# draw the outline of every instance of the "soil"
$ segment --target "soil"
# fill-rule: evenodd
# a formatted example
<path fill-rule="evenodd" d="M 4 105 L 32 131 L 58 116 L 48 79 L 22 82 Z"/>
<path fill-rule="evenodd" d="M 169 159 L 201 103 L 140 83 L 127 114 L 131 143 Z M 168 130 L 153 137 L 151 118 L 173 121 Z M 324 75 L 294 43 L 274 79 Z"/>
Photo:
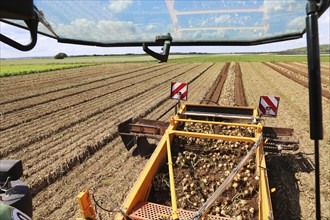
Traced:
<path fill-rule="evenodd" d="M 122 142 L 117 131 L 117 125 L 124 120 L 141 117 L 166 120 L 173 114 L 174 109 L 163 115 L 176 101 L 168 99 L 169 93 L 169 85 L 171 81 L 189 82 L 188 102 L 200 103 L 203 99 L 218 76 L 225 63 L 191 63 L 181 64 L 175 63 L 159 64 L 141 63 L 139 64 L 109 64 L 21 76 L 17 76 L 0 79 L 1 94 L 0 101 L 0 159 L 19 158 L 23 160 L 24 172 L 23 178 L 31 187 L 33 195 L 34 219 L 74 219 L 80 215 L 75 197 L 82 189 L 93 188 L 95 197 L 99 204 L 114 212 L 110 213 L 98 210 L 104 219 L 110 219 L 119 208 L 147 161 L 154 145 L 150 143 L 150 151 L 143 151 L 135 146 L 128 150 Z M 269 184 L 274 189 L 272 194 L 274 213 L 277 219 L 315 219 L 313 143 L 309 135 L 309 118 L 308 89 L 280 74 L 262 63 L 240 63 L 244 89 L 248 106 L 257 107 L 260 95 L 277 95 L 281 97 L 278 118 L 264 118 L 264 124 L 271 126 L 294 128 L 295 137 L 300 143 L 298 152 L 285 154 L 280 157 L 268 155 L 269 176 L 275 180 Z M 323 97 L 323 118 L 324 138 L 320 143 L 321 195 L 322 215 L 323 219 L 330 218 L 329 204 L 330 192 L 330 168 L 328 164 L 330 141 L 329 99 Z M 234 88 L 233 62 L 228 73 L 229 79 L 223 90 L 225 105 L 233 102 L 230 96 Z M 324 78 L 329 80 L 328 64 L 323 64 L 321 70 Z M 304 71 L 307 67 L 305 63 L 285 63 L 295 69 L 298 64 Z"/>
<path fill-rule="evenodd" d="M 265 124 L 270 126 L 285 127 L 293 128 L 295 137 L 300 143 L 298 152 L 292 153 L 284 156 L 283 158 L 279 157 L 272 158 L 270 166 L 275 168 L 269 170 L 269 175 L 276 176 L 279 181 L 275 181 L 271 186 L 275 191 L 271 194 L 273 201 L 275 218 L 282 219 L 282 217 L 289 219 L 315 219 L 315 185 L 314 183 L 315 175 L 313 171 L 314 167 L 314 148 L 313 143 L 310 139 L 309 128 L 309 110 L 308 89 L 297 83 L 288 79 L 270 68 L 261 63 L 241 63 L 245 93 L 250 106 L 258 104 L 260 95 L 276 95 L 280 96 L 279 114 L 276 118 L 265 118 Z M 327 160 L 329 155 L 330 139 L 329 133 L 330 129 L 329 112 L 330 106 L 329 99 L 323 98 L 323 121 L 324 139 L 320 141 L 320 179 L 322 220 L 330 217 L 329 189 L 330 169 Z"/>

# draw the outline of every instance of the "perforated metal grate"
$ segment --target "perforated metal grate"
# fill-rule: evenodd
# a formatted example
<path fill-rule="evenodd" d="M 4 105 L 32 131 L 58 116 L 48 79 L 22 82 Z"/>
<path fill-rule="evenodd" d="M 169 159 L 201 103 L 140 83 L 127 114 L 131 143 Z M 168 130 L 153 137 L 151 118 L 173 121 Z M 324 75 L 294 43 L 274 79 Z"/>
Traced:
<path fill-rule="evenodd" d="M 171 207 L 166 206 L 148 202 L 142 202 L 137 205 L 133 211 L 129 216 L 134 219 L 139 220 L 158 220 L 162 217 L 169 216 L 171 216 L 172 212 L 172 211 Z M 179 218 L 182 220 L 185 220 L 193 216 L 194 212 L 180 209 L 178 211 Z M 212 220 L 230 220 L 231 218 L 220 217 L 220 216 L 209 215 L 208 214 L 207 219 Z"/>

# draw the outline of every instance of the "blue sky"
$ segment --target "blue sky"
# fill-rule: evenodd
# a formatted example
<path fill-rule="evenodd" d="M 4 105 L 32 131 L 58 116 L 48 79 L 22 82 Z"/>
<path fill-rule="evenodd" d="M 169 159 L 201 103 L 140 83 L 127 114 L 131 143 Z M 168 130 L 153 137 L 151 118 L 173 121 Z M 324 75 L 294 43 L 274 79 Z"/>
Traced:
<path fill-rule="evenodd" d="M 96 54 L 100 55 L 107 54 L 143 53 L 142 47 L 119 48 L 117 47 L 109 48 L 88 46 L 74 45 L 59 43 L 54 39 L 39 35 L 36 47 L 30 51 L 26 52 L 22 52 L 5 45 L 7 44 L 0 43 L 0 58 L 7 58 L 31 57 L 42 56 L 53 56 L 59 52 L 63 52 L 69 55 L 91 55 Z M 205 52 L 209 53 L 256 52 L 267 52 L 278 51 L 306 46 L 305 34 L 304 37 L 300 39 L 264 45 L 255 46 L 235 47 L 214 46 L 210 47 L 201 47 L 203 46 L 195 47 L 190 46 L 184 47 L 171 47 L 171 52 Z M 330 44 L 330 10 L 328 9 L 319 20 L 319 34 L 320 44 Z M 24 44 L 28 43 L 29 39 L 29 35 L 27 32 L 3 23 L 0 23 L 0 28 L 1 32 Z M 123 5 L 115 4 L 110 5 L 112 11 L 116 11 L 120 12 L 123 8 Z M 226 19 L 226 15 L 222 17 L 217 17 L 216 20 Z M 160 52 L 160 48 L 155 48 L 153 49 Z M 88 25 L 82 21 L 85 21 L 80 19 L 83 25 Z M 65 28 L 69 30 L 69 26 Z M 153 26 L 149 28 L 152 30 Z M 299 22 L 301 23 L 301 18 Z"/>

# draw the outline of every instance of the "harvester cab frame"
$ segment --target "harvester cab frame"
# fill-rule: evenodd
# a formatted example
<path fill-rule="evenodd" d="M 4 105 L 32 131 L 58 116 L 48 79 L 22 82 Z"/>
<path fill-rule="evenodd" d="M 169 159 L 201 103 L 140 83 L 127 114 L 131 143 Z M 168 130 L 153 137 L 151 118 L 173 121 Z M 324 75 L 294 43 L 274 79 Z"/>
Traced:
<path fill-rule="evenodd" d="M 60 43 L 107 47 L 141 46 L 145 52 L 161 62 L 167 62 L 171 46 L 247 46 L 264 44 L 301 38 L 305 32 L 307 37 L 308 61 L 310 129 L 310 138 L 314 140 L 315 168 L 316 219 L 321 219 L 320 201 L 319 140 L 323 140 L 321 82 L 320 75 L 320 60 L 318 30 L 318 18 L 329 8 L 330 0 L 311 0 L 294 2 L 292 14 L 288 11 L 280 16 L 284 24 L 297 16 L 301 19 L 298 29 L 273 35 L 269 34 L 268 30 L 274 30 L 270 24 L 265 22 L 269 21 L 269 12 L 264 5 L 258 5 L 254 8 L 243 8 L 211 9 L 206 6 L 206 10 L 198 10 L 192 6 L 201 6 L 202 2 L 196 1 L 184 10 L 179 10 L 185 8 L 174 0 L 165 0 L 159 17 L 152 16 L 149 20 L 159 22 L 166 15 L 167 21 L 156 25 L 149 23 L 145 24 L 144 29 L 126 39 L 98 38 L 98 35 L 85 36 L 79 35 L 71 36 L 61 30 L 55 25 L 63 20 L 63 24 L 69 24 L 73 16 L 64 16 L 58 6 L 62 6 L 63 1 L 14 0 L 16 1 L 0 1 L 0 21 L 29 31 L 31 40 L 28 44 L 24 45 L 1 33 L 0 41 L 22 51 L 32 50 L 37 43 L 38 34 L 54 38 Z M 233 27 L 229 25 L 219 26 L 191 27 L 184 26 L 188 20 L 180 19 L 185 16 L 191 16 L 197 18 L 201 15 L 207 15 L 219 13 L 245 13 L 248 12 L 260 13 L 261 21 L 257 27 Z M 130 129 L 125 132 L 119 131 L 131 135 L 132 129 L 136 129 L 134 136 L 155 136 L 168 135 L 165 129 L 169 124 L 155 124 L 149 121 L 144 121 L 139 124 L 129 124 Z M 269 137 L 282 133 L 290 134 L 291 130 L 276 129 L 268 128 Z M 9 170 L 1 170 L 1 176 L 16 176 L 10 170 L 17 166 L 15 161 Z M 235 38 L 235 33 L 244 33 L 243 29 L 248 29 L 244 39 Z M 163 51 L 159 54 L 148 47 L 161 46 Z M 88 7 L 90 13 L 87 17 L 102 15 Z M 142 5 L 140 10 L 151 9 L 153 1 L 148 5 Z M 180 113 L 182 117 L 187 113 L 185 108 L 190 106 L 181 107 Z M 209 39 L 205 33 L 223 33 L 227 33 L 223 35 L 212 35 Z M 99 10 L 103 1 L 93 1 Z M 186 118 L 176 118 L 170 123 L 177 123 Z M 15 171 L 21 175 L 21 164 L 19 169 L 14 168 Z M 128 15 L 136 15 L 133 11 L 127 11 Z M 297 142 L 290 142 L 295 150 Z M 89 33 L 96 33 L 100 30 L 90 30 Z M 261 34 L 262 38 L 258 38 L 253 33 Z M 79 1 L 71 1 L 81 7 Z M 120 30 L 118 36 L 126 36 Z M 268 1 L 257 1 L 257 4 L 263 3 Z M 174 126 L 171 132 L 181 132 L 176 131 Z M 269 143 L 269 147 L 272 147 L 274 143 Z M 187 36 L 197 36 L 191 39 Z M 229 39 L 222 37 L 226 35 Z M 111 30 L 117 33 L 118 30 Z M 253 37 L 248 38 L 249 34 Z M 129 125 L 127 122 L 124 127 Z M 147 37 L 144 32 L 148 33 Z"/>

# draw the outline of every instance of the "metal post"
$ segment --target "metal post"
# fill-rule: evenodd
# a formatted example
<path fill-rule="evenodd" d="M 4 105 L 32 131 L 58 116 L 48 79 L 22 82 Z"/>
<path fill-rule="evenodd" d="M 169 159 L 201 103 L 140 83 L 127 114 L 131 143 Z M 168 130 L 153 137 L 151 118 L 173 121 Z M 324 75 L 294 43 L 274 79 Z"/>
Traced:
<path fill-rule="evenodd" d="M 168 166 L 169 171 L 170 189 L 171 197 L 172 213 L 172 217 L 174 220 L 178 220 L 179 218 L 177 205 L 176 200 L 176 196 L 174 179 L 174 175 L 172 157 L 171 150 L 170 137 L 168 132 L 166 132 L 167 140 L 166 139 L 167 148 Z"/>
<path fill-rule="evenodd" d="M 316 0 L 308 0 L 306 7 L 306 15 L 307 13 L 306 22 L 307 43 L 308 53 L 308 65 L 309 87 L 309 95 L 310 117 L 310 138 L 314 140 L 315 184 L 315 191 L 316 213 L 316 220 L 321 219 L 320 189 L 320 184 L 319 157 L 319 140 L 323 138 L 322 115 L 322 101 L 321 88 L 320 65 L 319 38 L 318 37 L 318 6 Z"/>

